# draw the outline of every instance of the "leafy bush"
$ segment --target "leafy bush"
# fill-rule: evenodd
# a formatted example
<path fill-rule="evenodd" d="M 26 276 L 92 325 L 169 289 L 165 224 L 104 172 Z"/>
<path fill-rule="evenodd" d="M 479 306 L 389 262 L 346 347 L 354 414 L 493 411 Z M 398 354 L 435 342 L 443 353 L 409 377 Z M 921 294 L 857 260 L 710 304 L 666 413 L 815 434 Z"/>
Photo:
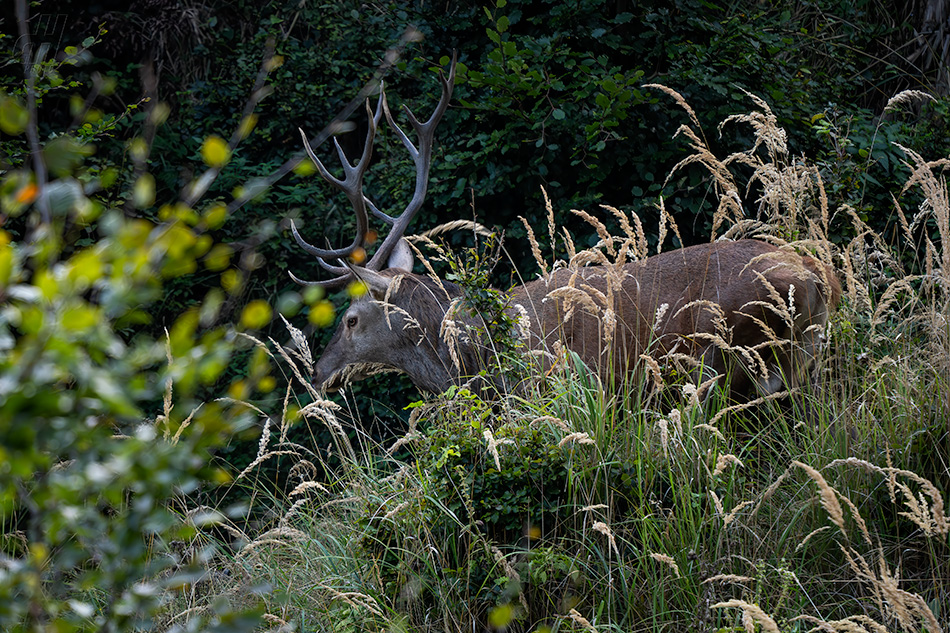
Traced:
<path fill-rule="evenodd" d="M 218 319 L 227 292 L 213 289 L 201 304 L 171 320 L 154 311 L 167 283 L 202 270 L 234 277 L 241 273 L 229 265 L 231 249 L 215 244 L 208 228 L 217 223 L 214 205 L 201 211 L 180 205 L 163 207 L 161 223 L 135 217 L 134 204 L 154 194 L 142 171 L 133 190 L 114 195 L 119 168 L 102 159 L 88 161 L 98 145 L 108 145 L 121 119 L 129 117 L 134 107 L 113 115 L 87 107 L 91 101 L 80 100 L 74 115 L 80 126 L 41 138 L 36 125 L 37 105 L 55 89 L 80 89 L 80 83 L 60 81 L 64 66 L 81 62 L 92 37 L 81 47 L 67 47 L 59 58 L 39 59 L 22 85 L 10 85 L 0 104 L 5 156 L 0 187 L 0 301 L 0 534 L 0 626 L 5 630 L 127 630 L 151 627 L 170 595 L 187 589 L 205 574 L 209 551 L 183 549 L 196 530 L 220 522 L 220 512 L 194 509 L 188 498 L 203 488 L 211 489 L 228 480 L 229 473 L 214 465 L 214 452 L 248 425 L 243 411 L 224 402 L 201 404 L 207 389 L 231 389 L 236 395 L 269 388 L 267 366 L 251 361 L 241 381 L 223 377 L 240 343 L 239 330 L 260 327 L 271 317 L 250 304 L 236 327 Z M 190 626 L 249 631 L 257 620 L 223 603 Z M 166 331 L 158 336 L 147 333 L 157 316 Z M 32 55 L 29 38 L 20 38 L 22 55 Z"/>

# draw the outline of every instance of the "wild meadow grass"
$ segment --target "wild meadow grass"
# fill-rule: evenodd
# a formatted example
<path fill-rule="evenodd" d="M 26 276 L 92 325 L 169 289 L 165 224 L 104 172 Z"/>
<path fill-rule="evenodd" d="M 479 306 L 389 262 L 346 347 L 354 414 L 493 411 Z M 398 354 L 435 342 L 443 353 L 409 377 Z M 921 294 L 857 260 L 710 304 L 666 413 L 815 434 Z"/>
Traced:
<path fill-rule="evenodd" d="M 753 236 L 796 248 L 832 265 L 841 278 L 845 298 L 829 324 L 811 383 L 793 393 L 730 406 L 712 384 L 692 384 L 670 359 L 644 358 L 644 372 L 613 387 L 603 384 L 561 350 L 549 350 L 556 362 L 541 376 L 532 368 L 522 390 L 490 400 L 460 388 L 416 403 L 406 433 L 375 444 L 338 404 L 326 400 L 308 384 L 313 359 L 304 336 L 289 323 L 290 342 L 257 341 L 286 371 L 290 384 L 281 411 L 258 411 L 263 429 L 257 457 L 235 481 L 251 488 L 256 521 L 222 526 L 213 542 L 220 551 L 206 579 L 178 598 L 170 622 L 180 623 L 220 601 L 261 600 L 270 630 L 333 631 L 733 631 L 936 632 L 950 629 L 950 525 L 944 499 L 950 480 L 950 211 L 945 159 L 930 161 L 904 148 L 910 178 L 894 198 L 901 240 L 887 243 L 848 208 L 832 208 L 817 168 L 791 156 L 767 104 L 752 96 L 756 110 L 722 123 L 749 126 L 756 139 L 751 148 L 719 159 L 712 153 L 686 102 L 672 90 L 658 86 L 690 114 L 692 123 L 679 129 L 692 148 L 680 165 L 701 163 L 710 173 L 718 204 L 711 238 Z M 611 267 L 621 258 L 646 256 L 646 230 L 638 220 L 610 207 L 581 214 L 602 237 L 599 246 L 583 252 L 549 219 L 548 232 L 563 243 L 571 266 L 592 262 Z M 285 491 L 277 495 L 254 487 L 255 470 L 277 461 L 291 465 Z M 732 168 L 742 165 L 759 193 L 754 222 L 747 219 Z M 331 438 L 328 446 L 307 447 L 288 441 L 290 428 L 303 423 Z M 677 226 L 661 203 L 660 247 L 668 249 Z M 609 301 L 578 297 L 599 309 L 606 339 L 614 332 Z M 529 227 L 533 250 L 543 272 L 561 264 L 545 258 Z M 624 234 L 611 236 L 597 214 L 618 220 Z M 908 93 L 891 101 L 894 109 L 919 96 Z"/>

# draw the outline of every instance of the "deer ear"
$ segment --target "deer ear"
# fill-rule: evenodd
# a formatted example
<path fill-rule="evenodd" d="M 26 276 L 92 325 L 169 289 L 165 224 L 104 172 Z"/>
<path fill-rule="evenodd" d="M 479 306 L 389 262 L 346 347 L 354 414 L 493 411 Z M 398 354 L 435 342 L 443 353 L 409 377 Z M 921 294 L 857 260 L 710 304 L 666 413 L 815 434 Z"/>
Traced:
<path fill-rule="evenodd" d="M 414 258 L 412 250 L 408 242 L 404 239 L 400 238 L 393 249 L 388 259 L 387 267 L 391 269 L 397 269 L 403 272 L 411 273 L 414 265 Z"/>
<path fill-rule="evenodd" d="M 351 265 L 349 267 L 357 279 L 365 284 L 373 298 L 379 300 L 385 297 L 387 291 L 392 280 L 391 278 L 369 269 Z"/>

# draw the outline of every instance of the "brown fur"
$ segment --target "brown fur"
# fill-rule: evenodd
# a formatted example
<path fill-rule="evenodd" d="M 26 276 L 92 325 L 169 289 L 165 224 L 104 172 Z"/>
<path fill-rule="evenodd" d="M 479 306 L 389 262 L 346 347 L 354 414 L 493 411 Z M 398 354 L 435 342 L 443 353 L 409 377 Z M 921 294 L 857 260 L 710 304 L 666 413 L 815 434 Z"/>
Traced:
<path fill-rule="evenodd" d="M 770 394 L 805 381 L 824 325 L 840 299 L 841 287 L 832 271 L 816 261 L 754 239 L 706 244 L 668 252 L 620 267 L 600 266 L 558 270 L 547 277 L 510 290 L 512 314 L 526 314 L 530 321 L 529 348 L 552 350 L 557 340 L 605 379 L 619 380 L 637 367 L 641 354 L 687 360 L 699 377 L 721 374 L 729 375 L 732 394 L 742 397 Z M 469 325 L 474 320 L 451 308 L 460 291 L 453 285 L 391 268 L 366 280 L 372 292 L 353 302 L 316 367 L 314 381 L 318 386 L 337 387 L 346 366 L 356 366 L 345 378 L 356 381 L 368 374 L 361 367 L 377 370 L 384 367 L 406 372 L 421 389 L 440 392 L 485 368 L 490 351 L 480 342 L 446 333 L 446 319 Z M 590 298 L 576 301 L 548 296 L 552 291 L 569 287 L 585 293 Z M 793 285 L 795 313 L 791 321 L 782 317 Z M 617 318 L 612 337 L 607 326 L 611 310 Z M 396 277 L 401 277 L 395 290 L 390 287 Z M 715 318 L 717 312 L 723 317 L 718 327 Z"/>

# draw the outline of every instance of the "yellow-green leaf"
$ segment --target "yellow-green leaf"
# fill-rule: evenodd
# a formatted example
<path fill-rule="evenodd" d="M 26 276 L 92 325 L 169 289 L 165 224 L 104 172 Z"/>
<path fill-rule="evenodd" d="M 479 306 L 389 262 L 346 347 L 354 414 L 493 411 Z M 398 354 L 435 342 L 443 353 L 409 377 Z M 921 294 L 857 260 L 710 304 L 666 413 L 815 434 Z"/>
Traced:
<path fill-rule="evenodd" d="M 136 207 L 141 208 L 145 208 L 149 207 L 154 203 L 155 195 L 155 181 L 153 176 L 149 173 L 145 173 L 138 178 L 133 188 L 133 201 Z"/>
<path fill-rule="evenodd" d="M 216 135 L 212 135 L 206 138 L 201 148 L 201 155 L 204 162 L 209 166 L 213 168 L 218 168 L 224 166 L 228 161 L 230 157 L 230 149 L 226 141 Z"/>
<path fill-rule="evenodd" d="M 0 96 L 0 131 L 10 135 L 19 135 L 25 131 L 28 121 L 28 113 L 25 107 L 16 99 L 12 97 Z"/>
<path fill-rule="evenodd" d="M 308 319 L 311 324 L 321 328 L 331 326 L 335 317 L 334 309 L 333 305 L 329 301 L 323 300 L 312 306 Z"/>
<path fill-rule="evenodd" d="M 242 327 L 249 329 L 259 329 L 267 325 L 270 321 L 272 317 L 272 311 L 268 303 L 262 300 L 255 300 L 248 304 L 244 309 L 240 320 Z"/>

